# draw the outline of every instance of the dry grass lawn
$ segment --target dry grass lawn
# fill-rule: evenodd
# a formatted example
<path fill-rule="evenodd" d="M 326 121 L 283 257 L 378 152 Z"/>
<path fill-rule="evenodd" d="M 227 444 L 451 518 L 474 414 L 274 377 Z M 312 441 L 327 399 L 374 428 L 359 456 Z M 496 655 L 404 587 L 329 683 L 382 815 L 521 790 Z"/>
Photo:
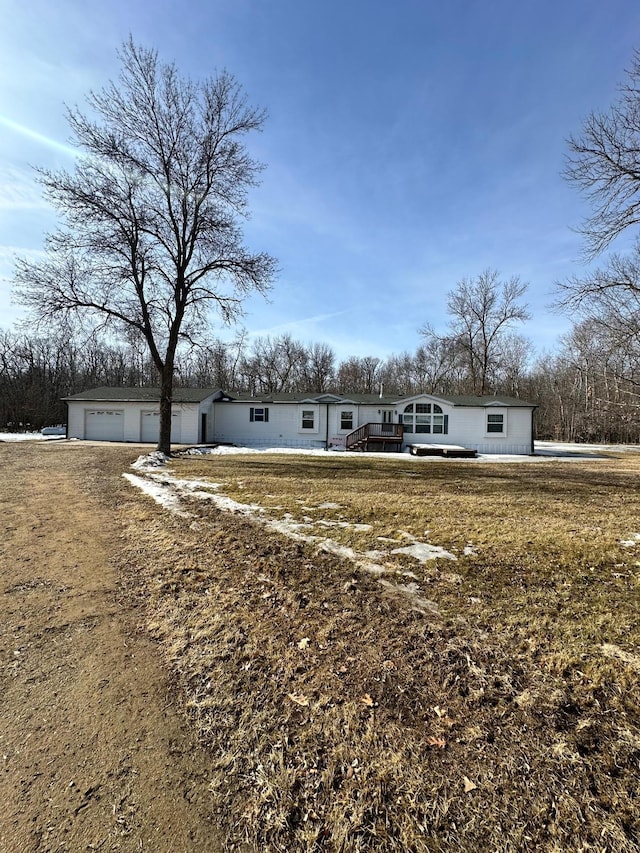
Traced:
<path fill-rule="evenodd" d="M 220 511 L 212 500 L 183 498 L 189 516 L 174 515 L 124 483 L 118 506 L 126 531 L 124 576 L 144 607 L 146 625 L 162 646 L 188 713 L 211 752 L 211 800 L 228 836 L 228 848 L 267 851 L 592 851 L 626 853 L 640 850 L 640 546 L 620 544 L 640 531 L 640 454 L 627 454 L 600 460 L 499 464 L 400 458 L 264 455 L 176 457 L 165 470 L 170 476 L 218 484 L 210 492 L 264 508 L 250 516 Z M 418 543 L 439 546 L 451 555 L 421 562 L 409 553 L 392 553 Z M 273 522 L 284 522 L 298 539 L 277 532 Z M 373 562 L 381 575 L 366 569 Z"/>

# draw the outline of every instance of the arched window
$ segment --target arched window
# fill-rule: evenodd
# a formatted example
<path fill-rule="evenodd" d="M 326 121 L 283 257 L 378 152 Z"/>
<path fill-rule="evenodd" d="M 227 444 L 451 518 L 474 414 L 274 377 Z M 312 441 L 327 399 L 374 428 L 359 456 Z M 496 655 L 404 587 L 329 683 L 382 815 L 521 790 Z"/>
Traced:
<path fill-rule="evenodd" d="M 406 406 L 401 416 L 401 420 L 405 433 L 413 433 L 446 434 L 448 431 L 448 416 L 444 414 L 442 409 L 438 404 L 424 403 L 413 403 Z"/>

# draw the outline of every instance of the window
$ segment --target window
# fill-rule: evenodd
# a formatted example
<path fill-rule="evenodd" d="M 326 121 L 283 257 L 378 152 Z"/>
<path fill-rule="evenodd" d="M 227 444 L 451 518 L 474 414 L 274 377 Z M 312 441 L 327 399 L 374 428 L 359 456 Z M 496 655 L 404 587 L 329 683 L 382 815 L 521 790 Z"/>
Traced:
<path fill-rule="evenodd" d="M 487 433 L 504 433 L 504 414 L 488 414 L 487 419 Z"/>
<path fill-rule="evenodd" d="M 302 429 L 314 430 L 314 410 L 302 410 L 302 421 L 301 423 Z"/>
<path fill-rule="evenodd" d="M 266 407 L 262 407 L 258 408 L 250 407 L 250 422 L 269 422 L 269 409 Z"/>
<path fill-rule="evenodd" d="M 340 414 L 340 430 L 353 430 L 353 411 L 349 410 L 343 410 Z"/>
<path fill-rule="evenodd" d="M 408 404 L 405 408 L 401 416 L 401 421 L 405 433 L 440 434 L 446 434 L 448 431 L 448 416 L 444 414 L 441 407 L 437 404 L 423 403 Z"/>

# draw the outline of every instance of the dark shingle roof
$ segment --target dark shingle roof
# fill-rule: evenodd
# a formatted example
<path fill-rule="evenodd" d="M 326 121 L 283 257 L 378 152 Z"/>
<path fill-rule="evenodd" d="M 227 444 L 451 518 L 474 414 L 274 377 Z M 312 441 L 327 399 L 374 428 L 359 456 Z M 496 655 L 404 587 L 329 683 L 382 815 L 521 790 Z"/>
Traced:
<path fill-rule="evenodd" d="M 242 402 L 281 403 L 320 399 L 325 398 L 335 399 L 336 403 L 349 402 L 364 405 L 381 405 L 391 406 L 406 400 L 412 400 L 425 395 L 421 394 L 401 395 L 388 395 L 353 393 L 340 394 L 309 392 L 285 393 L 261 393 L 253 395 L 243 392 L 230 392 L 226 395 L 233 401 Z M 537 405 L 518 398 L 506 396 L 449 395 L 430 392 L 427 396 L 446 402 L 454 406 L 467 407 L 505 406 L 510 407 L 533 408 Z"/>
<path fill-rule="evenodd" d="M 133 402 L 160 402 L 160 389 L 156 387 L 117 387 L 103 386 L 62 398 L 66 401 Z M 200 402 L 210 396 L 223 393 L 217 388 L 175 388 L 173 392 L 173 402 L 193 403 Z"/>
<path fill-rule="evenodd" d="M 254 395 L 244 392 L 225 392 L 218 388 L 175 388 L 173 395 L 173 402 L 193 403 L 200 402 L 210 396 L 215 396 L 219 399 L 241 402 L 268 403 L 297 403 L 309 400 L 333 402 L 346 405 L 350 402 L 363 405 L 393 406 L 406 400 L 414 400 L 423 394 L 406 395 L 352 394 L 343 394 L 308 392 L 297 392 L 263 393 Z M 110 387 L 104 386 L 62 398 L 66 401 L 114 402 L 160 402 L 160 389 L 156 387 Z M 425 395 L 458 407 L 482 407 L 503 405 L 509 407 L 534 408 L 535 404 L 517 398 L 500 396 L 448 395 L 434 393 Z"/>
<path fill-rule="evenodd" d="M 487 395 L 483 396 L 469 395 L 447 395 L 435 393 L 429 396 L 431 396 L 441 399 L 455 406 L 495 406 L 502 405 L 510 407 L 534 408 L 536 404 L 521 399 L 503 395 Z"/>

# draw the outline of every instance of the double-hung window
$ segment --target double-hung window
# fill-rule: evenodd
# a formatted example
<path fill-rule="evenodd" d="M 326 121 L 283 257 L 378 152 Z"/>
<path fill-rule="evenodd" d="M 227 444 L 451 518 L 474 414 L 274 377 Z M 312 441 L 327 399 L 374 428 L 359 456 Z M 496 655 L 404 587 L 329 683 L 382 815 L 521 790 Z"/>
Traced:
<path fill-rule="evenodd" d="M 487 433 L 496 434 L 504 434 L 504 414 L 487 414 Z"/>
<path fill-rule="evenodd" d="M 314 410 L 302 410 L 301 426 L 303 430 L 315 430 L 315 414 Z"/>
<path fill-rule="evenodd" d="M 340 430 L 353 430 L 353 410 L 342 410 L 340 414 Z"/>
<path fill-rule="evenodd" d="M 250 422 L 265 422 L 265 423 L 269 421 L 269 411 L 268 407 L 250 407 Z"/>

